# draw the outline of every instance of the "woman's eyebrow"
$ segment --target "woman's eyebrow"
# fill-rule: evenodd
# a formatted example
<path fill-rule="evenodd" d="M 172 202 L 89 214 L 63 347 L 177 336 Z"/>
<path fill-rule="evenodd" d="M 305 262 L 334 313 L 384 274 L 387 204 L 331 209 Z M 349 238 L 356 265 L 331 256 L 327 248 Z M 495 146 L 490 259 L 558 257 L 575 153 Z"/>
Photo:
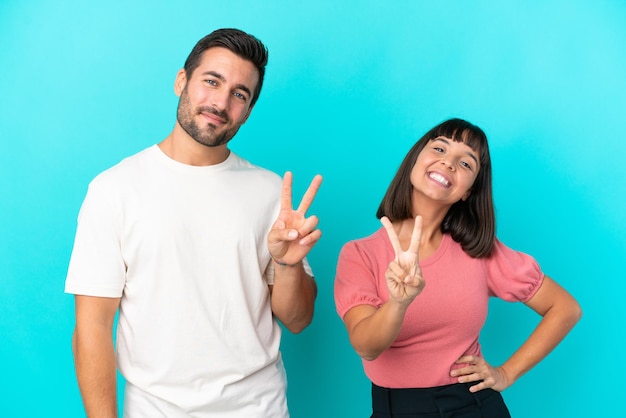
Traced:
<path fill-rule="evenodd" d="M 432 141 L 440 141 L 448 145 L 450 144 L 450 140 L 448 138 L 439 136 L 441 137 L 439 137 L 433 138 Z M 469 151 L 465 153 L 467 155 L 474 160 L 476 164 L 479 164 L 477 156 L 476 157 L 475 153 Z"/>

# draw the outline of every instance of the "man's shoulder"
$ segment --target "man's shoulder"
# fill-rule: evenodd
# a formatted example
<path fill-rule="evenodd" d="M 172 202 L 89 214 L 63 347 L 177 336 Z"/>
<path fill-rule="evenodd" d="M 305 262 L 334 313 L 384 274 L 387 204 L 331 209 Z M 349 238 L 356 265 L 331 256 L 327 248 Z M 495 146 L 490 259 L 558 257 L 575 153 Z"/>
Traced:
<path fill-rule="evenodd" d="M 119 171 L 131 170 L 142 164 L 154 159 L 155 149 L 156 145 L 152 145 L 137 152 L 123 158 L 118 162 L 108 168 L 99 174 L 111 173 L 115 173 Z"/>
<path fill-rule="evenodd" d="M 268 169 L 252 163 L 248 160 L 232 152 L 232 157 L 234 161 L 233 167 L 235 171 L 240 172 L 245 175 L 250 175 L 251 178 L 257 179 L 260 181 L 265 181 L 274 184 L 282 184 L 282 178 L 276 173 Z"/>
<path fill-rule="evenodd" d="M 136 153 L 126 157 L 98 174 L 93 179 L 90 184 L 127 182 L 133 178 L 134 174 L 142 172 L 147 164 L 154 158 L 155 144 Z"/>

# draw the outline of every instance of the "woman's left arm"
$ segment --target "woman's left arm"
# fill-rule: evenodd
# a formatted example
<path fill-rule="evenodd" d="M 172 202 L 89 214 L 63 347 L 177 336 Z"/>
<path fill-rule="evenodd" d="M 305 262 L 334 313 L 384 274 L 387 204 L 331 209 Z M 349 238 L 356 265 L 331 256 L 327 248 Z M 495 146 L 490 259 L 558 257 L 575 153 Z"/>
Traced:
<path fill-rule="evenodd" d="M 580 306 L 570 293 L 549 277 L 545 276 L 542 284 L 534 296 L 529 300 L 525 304 L 542 316 L 541 321 L 526 341 L 522 345 L 505 363 L 498 367 L 492 367 L 484 359 L 474 356 L 466 356 L 459 359 L 456 363 L 464 363 L 468 365 L 452 371 L 450 376 L 457 377 L 460 383 L 482 381 L 469 389 L 473 392 L 488 388 L 502 391 L 513 384 L 516 380 L 542 360 L 560 343 L 582 316 L 582 311 Z"/>

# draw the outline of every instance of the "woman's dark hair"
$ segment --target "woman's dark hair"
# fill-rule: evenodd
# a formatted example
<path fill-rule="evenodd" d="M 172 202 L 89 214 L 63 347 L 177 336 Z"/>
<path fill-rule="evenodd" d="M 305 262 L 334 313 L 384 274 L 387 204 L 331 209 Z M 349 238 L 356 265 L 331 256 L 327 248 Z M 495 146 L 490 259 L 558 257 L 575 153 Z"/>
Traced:
<path fill-rule="evenodd" d="M 268 50 L 260 40 L 240 30 L 239 29 L 218 29 L 198 41 L 185 61 L 184 67 L 187 77 L 190 78 L 194 70 L 199 66 L 202 55 L 207 50 L 214 47 L 220 47 L 225 48 L 244 59 L 252 62 L 258 71 L 259 75 L 259 80 L 253 94 L 251 101 L 251 107 L 255 104 L 260 94 L 264 78 L 265 70 L 268 60 Z"/>
<path fill-rule="evenodd" d="M 478 127 L 462 119 L 455 118 L 443 122 L 430 130 L 409 150 L 385 194 L 376 213 L 377 219 L 386 216 L 393 222 L 413 217 L 411 173 L 417 158 L 428 142 L 438 137 L 445 137 L 457 142 L 462 142 L 479 153 L 480 169 L 472 187 L 470 195 L 465 201 L 461 200 L 453 204 L 448 211 L 442 223 L 441 230 L 445 233 L 449 233 L 454 240 L 460 243 L 464 251 L 472 257 L 478 258 L 490 256 L 495 240 L 495 218 L 492 189 L 492 177 L 491 164 L 487 138 L 484 132 Z"/>

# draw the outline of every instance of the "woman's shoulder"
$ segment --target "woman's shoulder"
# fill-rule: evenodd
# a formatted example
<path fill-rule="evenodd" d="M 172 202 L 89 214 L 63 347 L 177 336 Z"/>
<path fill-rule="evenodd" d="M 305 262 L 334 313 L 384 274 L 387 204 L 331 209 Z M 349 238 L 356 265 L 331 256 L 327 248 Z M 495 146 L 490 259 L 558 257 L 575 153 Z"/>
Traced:
<path fill-rule="evenodd" d="M 388 240 L 388 238 L 383 227 L 381 227 L 369 235 L 364 237 L 354 239 L 349 241 L 344 244 L 344 247 L 374 248 L 384 247 Z"/>
<path fill-rule="evenodd" d="M 349 259 L 356 259 L 363 260 L 367 259 L 372 260 L 376 260 L 382 257 L 386 257 L 391 250 L 391 245 L 384 229 L 381 227 L 370 235 L 360 238 L 351 240 L 345 243 L 342 248 L 340 254 L 340 259 L 344 260 Z"/>

